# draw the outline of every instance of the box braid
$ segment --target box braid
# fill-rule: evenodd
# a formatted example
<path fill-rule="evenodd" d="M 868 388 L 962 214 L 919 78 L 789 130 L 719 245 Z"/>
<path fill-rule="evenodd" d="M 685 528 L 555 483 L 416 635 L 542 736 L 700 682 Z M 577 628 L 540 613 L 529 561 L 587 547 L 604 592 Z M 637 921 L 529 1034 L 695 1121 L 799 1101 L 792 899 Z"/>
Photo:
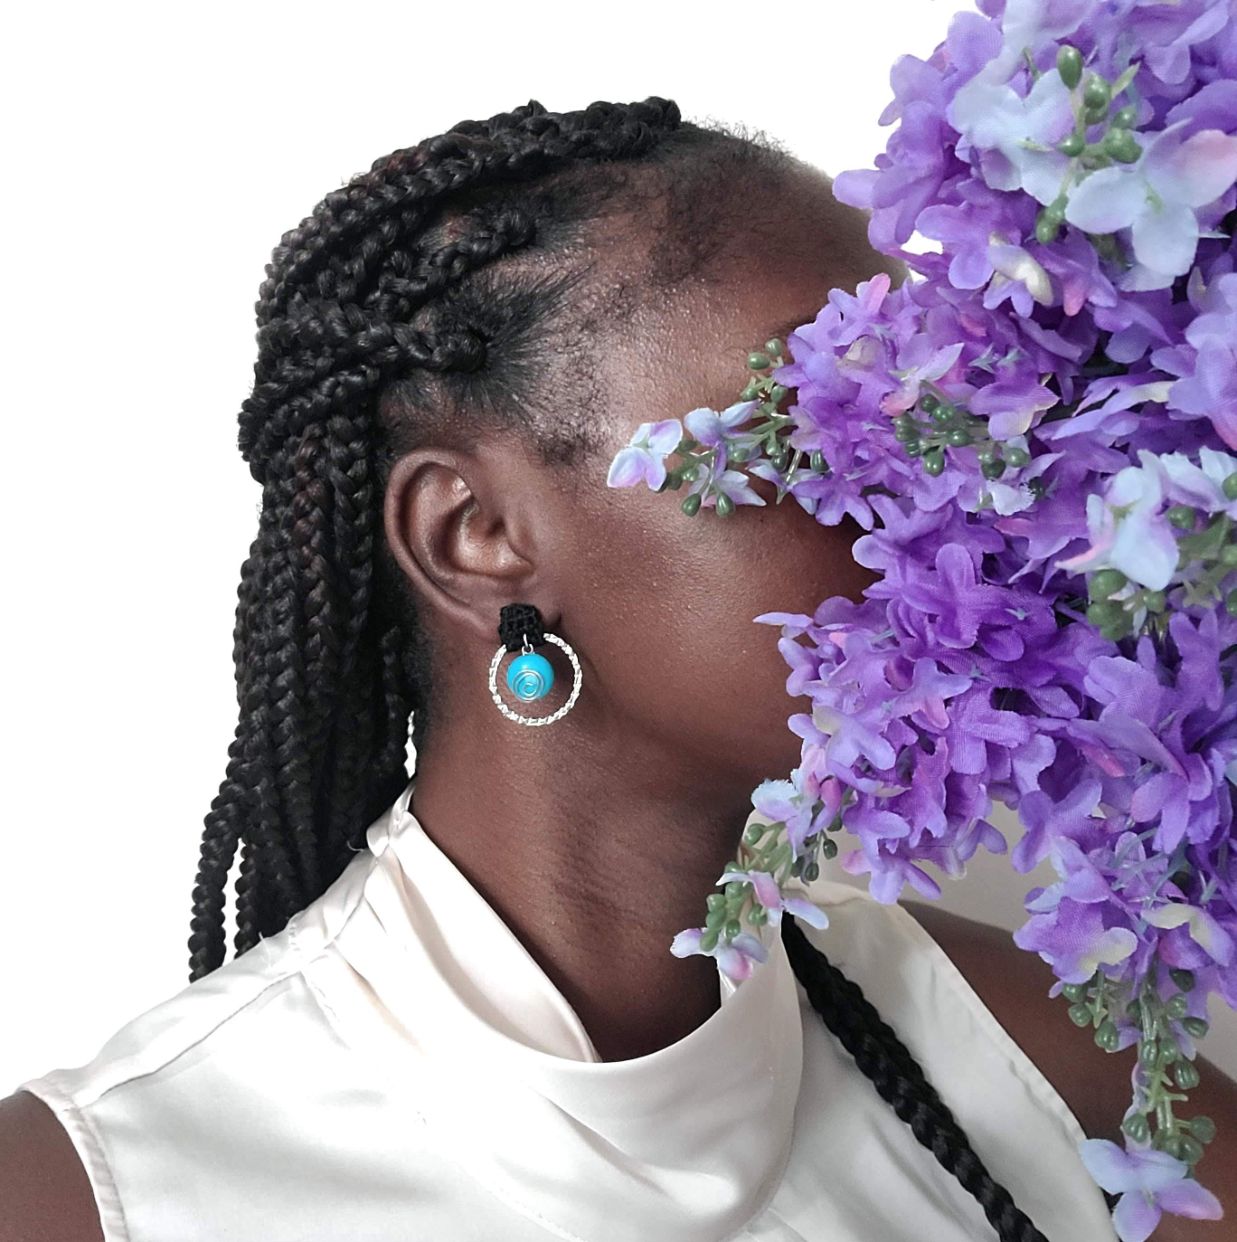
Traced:
<path fill-rule="evenodd" d="M 536 101 L 393 152 L 331 194 L 275 247 L 256 305 L 259 350 L 252 393 L 241 405 L 238 445 L 263 493 L 257 531 L 241 569 L 233 642 L 239 716 L 222 782 L 205 819 L 188 939 L 191 984 L 221 966 L 224 956 L 224 888 L 238 848 L 235 952 L 239 956 L 324 892 L 363 845 L 365 829 L 407 785 L 406 743 L 420 751 L 433 710 L 430 646 L 381 534 L 382 497 L 388 466 L 445 416 L 458 443 L 475 433 L 460 415 L 525 425 L 547 461 L 568 459 L 588 438 L 587 426 L 537 420 L 547 337 L 554 337 L 558 367 L 588 356 L 582 297 L 564 314 L 564 296 L 580 275 L 563 276 L 567 249 L 617 201 L 630 205 L 644 191 L 676 200 L 666 235 L 654 239 L 647 282 L 673 283 L 699 273 L 728 229 L 719 222 L 726 189 L 772 177 L 791 158 L 770 140 L 684 122 L 674 101 L 651 97 L 636 104 L 593 103 L 579 112 L 551 113 Z M 1005 1242 L 1042 1242 L 1042 1237 L 990 1175 L 913 1057 L 855 984 L 815 949 L 788 915 L 782 932 L 796 976 L 825 1023 L 916 1136 L 978 1201 Z M 594 314 L 614 314 L 628 291 L 606 290 Z M 587 364 L 574 374 L 574 392 L 589 391 Z M 503 281 L 484 269 L 502 259 Z"/>

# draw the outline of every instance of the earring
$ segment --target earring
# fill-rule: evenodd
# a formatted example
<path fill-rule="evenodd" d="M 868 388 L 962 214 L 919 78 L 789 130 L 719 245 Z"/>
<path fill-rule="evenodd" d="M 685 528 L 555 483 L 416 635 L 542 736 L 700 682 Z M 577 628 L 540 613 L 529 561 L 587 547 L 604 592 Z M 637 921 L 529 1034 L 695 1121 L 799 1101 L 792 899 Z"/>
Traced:
<path fill-rule="evenodd" d="M 499 710 L 510 720 L 530 726 L 547 725 L 560 719 L 575 705 L 582 683 L 582 670 L 576 653 L 560 636 L 545 632 L 539 610 L 531 604 L 513 603 L 501 607 L 498 632 L 503 641 L 491 661 L 488 680 L 491 696 Z M 549 661 L 533 649 L 546 642 L 554 643 L 564 651 L 573 668 L 573 685 L 567 701 L 553 713 L 542 717 L 522 716 L 503 703 L 497 687 L 497 673 L 504 655 L 509 652 L 521 652 L 508 667 L 506 681 L 509 689 L 524 703 L 545 697 L 553 686 L 554 673 Z"/>

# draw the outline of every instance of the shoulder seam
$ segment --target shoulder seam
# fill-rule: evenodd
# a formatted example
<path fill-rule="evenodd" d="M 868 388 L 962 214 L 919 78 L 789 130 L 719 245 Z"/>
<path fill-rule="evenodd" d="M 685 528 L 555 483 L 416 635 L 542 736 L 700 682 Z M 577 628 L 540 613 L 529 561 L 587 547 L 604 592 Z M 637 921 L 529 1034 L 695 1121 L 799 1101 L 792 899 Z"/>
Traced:
<path fill-rule="evenodd" d="M 104 1242 L 130 1242 L 130 1235 L 123 1205 L 101 1137 L 86 1115 L 60 1087 L 56 1079 L 56 1070 L 48 1075 L 30 1081 L 31 1085 L 22 1084 L 18 1089 L 25 1090 L 43 1101 L 53 1112 L 69 1137 L 86 1173 L 99 1216 Z"/>

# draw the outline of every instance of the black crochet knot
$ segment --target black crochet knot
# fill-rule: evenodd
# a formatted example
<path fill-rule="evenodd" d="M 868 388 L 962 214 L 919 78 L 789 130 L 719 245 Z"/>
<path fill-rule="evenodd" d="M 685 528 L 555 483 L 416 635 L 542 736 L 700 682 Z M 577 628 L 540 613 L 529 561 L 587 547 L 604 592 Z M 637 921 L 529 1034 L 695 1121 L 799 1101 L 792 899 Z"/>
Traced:
<path fill-rule="evenodd" d="M 538 609 L 533 605 L 525 603 L 513 603 L 501 607 L 498 633 L 507 650 L 513 652 L 521 649 L 526 633 L 531 646 L 536 647 L 545 643 L 543 623 Z"/>

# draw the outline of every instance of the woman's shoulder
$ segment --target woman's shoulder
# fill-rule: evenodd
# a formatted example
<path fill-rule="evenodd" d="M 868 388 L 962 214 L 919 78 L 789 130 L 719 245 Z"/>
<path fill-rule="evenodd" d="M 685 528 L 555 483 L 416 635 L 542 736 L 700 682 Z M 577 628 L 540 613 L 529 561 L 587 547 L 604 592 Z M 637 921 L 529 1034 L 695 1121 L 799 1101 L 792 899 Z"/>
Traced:
<path fill-rule="evenodd" d="M 342 1074 L 347 1063 L 314 969 L 357 903 L 367 855 L 281 930 L 116 1027 L 84 1063 L 54 1067 L 17 1084 L 0 1105 L 0 1183 L 6 1187 L 5 1211 L 0 1217 L 0 1242 L 32 1236 L 98 1239 L 99 1232 L 74 1232 L 91 1193 L 108 1242 L 129 1237 L 118 1186 L 157 1193 L 145 1180 L 180 1168 L 192 1150 L 216 1160 L 246 1160 L 247 1136 L 260 1134 L 252 1118 L 287 1111 L 299 1089 L 296 1074 L 308 1063 Z M 64 1228 L 38 1230 L 34 1225 L 49 1211 Z"/>
<path fill-rule="evenodd" d="M 1029 1077 L 1076 1137 L 1115 1137 L 1129 1099 L 1129 1064 L 1098 1047 L 1087 1031 L 1075 1027 L 1066 1016 L 1064 1002 L 1048 995 L 1056 977 L 1047 962 L 1017 946 L 1008 930 L 955 914 L 930 901 L 879 902 L 864 889 L 835 880 L 812 885 L 812 897 L 830 914 L 831 928 L 817 933 L 817 945 L 846 972 L 848 963 L 871 985 L 878 971 L 885 994 L 899 1004 L 905 1021 L 913 1022 L 921 1009 L 909 1010 L 917 995 L 922 1005 L 929 997 L 937 1009 L 956 1008 L 977 1032 L 996 1043 L 1017 1070 Z"/>
<path fill-rule="evenodd" d="M 64 1242 L 104 1242 L 100 1212 L 87 1170 L 69 1134 L 48 1105 L 34 1094 L 21 1089 L 0 1100 L 0 1186 L 5 1187 L 0 1199 L 0 1242 L 15 1242 L 31 1238 L 54 1238 Z"/>

